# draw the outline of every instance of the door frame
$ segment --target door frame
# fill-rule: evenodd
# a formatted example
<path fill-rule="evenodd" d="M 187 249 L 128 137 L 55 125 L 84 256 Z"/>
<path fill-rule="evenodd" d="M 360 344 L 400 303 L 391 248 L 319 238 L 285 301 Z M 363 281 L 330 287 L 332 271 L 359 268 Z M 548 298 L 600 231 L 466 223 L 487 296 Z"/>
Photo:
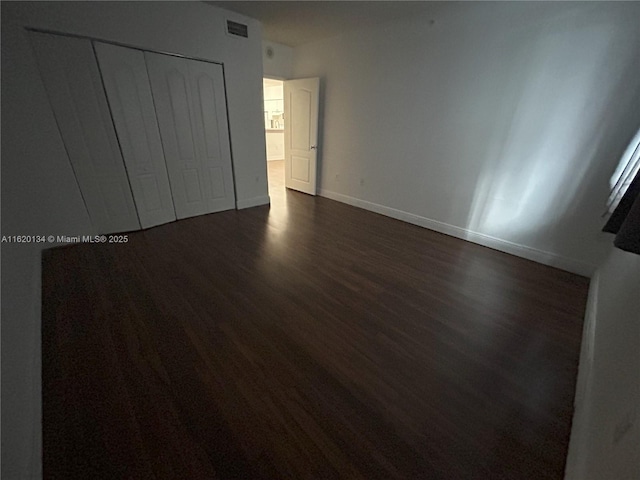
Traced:
<path fill-rule="evenodd" d="M 319 84 L 318 120 L 317 131 L 317 135 L 316 166 L 316 176 L 319 174 L 319 168 L 318 159 L 321 157 L 322 147 L 321 148 L 323 132 L 323 118 L 324 114 L 323 109 L 323 81 L 321 77 L 317 77 L 320 79 Z M 295 78 L 288 78 L 280 76 L 270 75 L 263 75 L 261 78 L 266 79 L 278 80 L 284 82 L 292 80 L 298 80 Z M 264 140 L 265 144 L 265 166 L 267 169 L 267 176 L 268 174 L 268 162 L 266 154 L 266 135 Z M 318 185 L 317 176 L 316 179 L 316 196 L 320 196 L 320 189 Z M 264 104 L 264 87 L 263 89 L 263 106 Z M 287 120 L 285 116 L 285 125 Z M 286 192 L 287 187 L 284 187 Z"/>

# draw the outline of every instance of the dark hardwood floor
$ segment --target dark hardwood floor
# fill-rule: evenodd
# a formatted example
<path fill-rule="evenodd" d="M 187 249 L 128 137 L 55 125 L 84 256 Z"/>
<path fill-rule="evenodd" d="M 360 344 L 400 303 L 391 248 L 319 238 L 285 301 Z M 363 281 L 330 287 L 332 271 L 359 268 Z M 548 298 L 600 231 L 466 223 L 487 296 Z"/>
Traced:
<path fill-rule="evenodd" d="M 283 190 L 272 192 L 273 206 L 206 215 L 131 234 L 128 244 L 86 244 L 48 250 L 43 257 L 43 458 L 45 479 L 518 479 L 561 479 L 566 458 L 588 279 L 573 275 L 326 199 Z"/>

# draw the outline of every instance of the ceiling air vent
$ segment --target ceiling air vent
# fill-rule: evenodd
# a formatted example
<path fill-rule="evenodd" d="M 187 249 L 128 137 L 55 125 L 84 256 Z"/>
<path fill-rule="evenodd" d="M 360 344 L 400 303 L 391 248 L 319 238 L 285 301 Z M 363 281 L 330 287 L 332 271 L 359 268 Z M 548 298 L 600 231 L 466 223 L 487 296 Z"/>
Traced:
<path fill-rule="evenodd" d="M 238 23 L 227 19 L 227 33 L 230 35 L 248 38 L 248 26 L 244 24 Z"/>

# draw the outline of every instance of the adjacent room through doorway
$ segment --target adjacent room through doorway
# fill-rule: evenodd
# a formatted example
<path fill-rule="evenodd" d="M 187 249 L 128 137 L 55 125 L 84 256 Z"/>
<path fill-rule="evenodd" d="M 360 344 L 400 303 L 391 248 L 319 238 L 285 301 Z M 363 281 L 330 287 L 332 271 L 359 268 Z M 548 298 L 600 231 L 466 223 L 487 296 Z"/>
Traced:
<path fill-rule="evenodd" d="M 284 100 L 283 81 L 275 79 L 263 78 L 264 104 L 265 138 L 267 157 L 269 194 L 272 198 L 283 195 L 285 187 L 284 179 Z"/>

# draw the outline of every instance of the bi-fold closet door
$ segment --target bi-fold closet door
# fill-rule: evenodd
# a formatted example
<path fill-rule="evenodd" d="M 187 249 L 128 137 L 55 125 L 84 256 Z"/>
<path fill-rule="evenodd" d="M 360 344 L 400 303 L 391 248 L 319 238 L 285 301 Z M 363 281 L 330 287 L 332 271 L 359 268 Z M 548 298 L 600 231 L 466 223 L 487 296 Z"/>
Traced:
<path fill-rule="evenodd" d="M 167 167 L 171 181 L 175 208 L 178 218 L 182 218 L 235 208 L 228 127 L 222 68 L 220 65 L 160 54 L 144 52 L 150 78 L 160 130 L 162 136 Z"/>
<path fill-rule="evenodd" d="M 31 32 L 31 38 L 50 103 L 79 187 L 93 225 L 101 234 L 141 229 L 139 221 L 104 91 L 100 74 L 91 43 L 87 40 Z"/>
<path fill-rule="evenodd" d="M 176 217 L 154 105 L 143 52 L 133 49 L 95 42 L 94 46 L 117 134 L 142 228 L 146 228 L 173 221 Z"/>
<path fill-rule="evenodd" d="M 220 65 L 164 55 L 78 38 L 31 32 L 32 39 L 44 83 L 81 192 L 93 224 L 100 233 L 122 232 L 151 227 L 182 218 L 235 208 L 235 201 L 222 70 Z"/>

